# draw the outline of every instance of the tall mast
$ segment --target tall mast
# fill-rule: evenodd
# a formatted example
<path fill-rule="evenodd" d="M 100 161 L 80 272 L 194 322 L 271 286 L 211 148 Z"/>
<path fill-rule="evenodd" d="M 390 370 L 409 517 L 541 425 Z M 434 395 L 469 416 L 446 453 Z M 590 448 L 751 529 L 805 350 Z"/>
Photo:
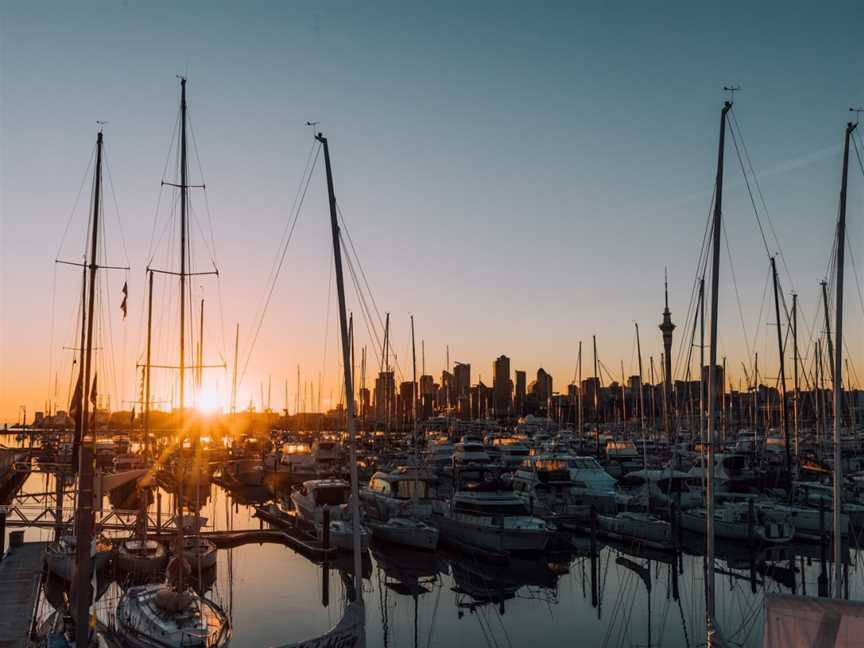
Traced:
<path fill-rule="evenodd" d="M 152 337 L 152 317 L 153 295 L 153 271 L 148 269 L 148 296 L 147 329 L 145 366 L 144 415 L 145 452 L 149 457 L 150 445 L 150 412 L 151 390 L 151 359 Z"/>
<path fill-rule="evenodd" d="M 239 337 L 239 321 L 235 327 L 235 334 L 234 357 L 232 373 L 231 407 L 231 412 L 232 414 L 236 412 L 237 393 L 237 371 L 238 359 Z M 298 391 L 299 389 L 299 365 L 298 367 Z"/>
<path fill-rule="evenodd" d="M 645 426 L 644 405 L 643 374 L 643 369 L 641 351 L 641 347 L 638 323 L 636 321 L 635 326 L 637 348 L 639 379 L 639 402 L 640 420 L 641 432 L 644 440 L 646 434 Z"/>
<path fill-rule="evenodd" d="M 775 308 L 776 326 L 778 347 L 780 370 L 779 382 L 780 412 L 780 419 L 782 431 L 784 436 L 785 450 L 785 467 L 788 480 L 791 476 L 791 451 L 789 433 L 786 414 L 786 395 L 784 347 L 780 314 L 778 280 L 775 257 L 770 258 L 772 271 Z"/>
<path fill-rule="evenodd" d="M 181 193 L 180 210 L 181 221 L 180 256 L 180 335 L 179 358 L 179 401 L 180 427 L 182 430 L 185 402 L 185 320 L 186 298 L 187 254 L 187 208 L 188 198 L 187 175 L 187 138 L 186 115 L 187 108 L 186 97 L 186 79 L 181 76 L 181 129 L 180 152 L 180 189 Z"/>
<path fill-rule="evenodd" d="M 579 383 L 577 392 L 578 394 L 578 421 L 579 427 L 578 434 L 581 435 L 584 433 L 583 408 L 582 377 L 582 342 L 580 339 L 578 346 L 578 379 Z"/>
<path fill-rule="evenodd" d="M 705 427 L 705 387 L 704 380 L 705 362 L 704 358 L 705 342 L 705 295 L 704 291 L 705 285 L 704 273 L 700 280 L 699 296 L 700 322 L 700 360 L 699 383 L 700 392 L 699 401 L 699 419 L 700 439 L 702 443 L 702 450 L 700 454 L 704 459 L 704 453 L 706 440 Z"/>
<path fill-rule="evenodd" d="M 328 141 L 320 132 L 315 138 L 322 144 L 324 152 L 334 255 L 334 260 L 339 308 L 346 401 L 347 430 L 350 441 L 351 508 L 353 535 L 353 568 L 355 600 L 362 604 L 362 582 L 360 536 L 359 532 L 360 526 L 358 476 L 357 467 L 357 445 L 354 415 L 354 397 L 350 364 L 350 348 L 342 265 L 340 237 Z"/>
<path fill-rule="evenodd" d="M 199 392 L 203 385 L 203 364 L 204 350 L 203 345 L 204 323 L 204 301 L 203 297 L 200 301 L 199 327 L 198 350 L 198 357 L 196 370 L 197 374 L 197 385 Z"/>
<path fill-rule="evenodd" d="M 87 268 L 85 265 L 82 269 L 81 316 L 80 343 L 78 350 L 79 365 L 78 378 L 78 384 L 80 388 L 77 396 L 83 400 L 85 391 L 84 376 L 84 364 L 83 357 L 86 340 L 86 328 L 87 312 L 86 305 L 87 283 Z M 83 403 L 79 401 L 77 405 L 77 419 L 75 422 L 75 427 L 73 439 L 73 471 L 77 471 L 80 458 L 80 451 L 82 432 L 82 407 Z"/>
<path fill-rule="evenodd" d="M 799 457 L 799 435 L 800 431 L 799 408 L 800 393 L 798 357 L 798 346 L 797 303 L 797 293 L 792 293 L 792 326 L 793 348 L 793 381 L 794 397 L 793 406 L 794 428 L 794 444 L 796 459 Z"/>
<path fill-rule="evenodd" d="M 596 335 L 592 335 L 593 346 L 594 386 L 594 402 L 595 424 L 596 454 L 599 458 L 600 452 L 599 425 L 599 396 L 600 384 L 598 376 L 598 363 L 597 352 Z"/>
<path fill-rule="evenodd" d="M 829 306 L 827 292 L 827 283 L 824 279 L 820 284 L 821 285 L 826 337 L 827 349 L 828 356 L 832 360 L 828 363 L 829 371 L 829 375 L 833 385 L 834 377 L 834 361 L 835 355 L 832 341 L 829 311 Z"/>
<path fill-rule="evenodd" d="M 706 524 L 707 547 L 706 554 L 707 565 L 706 584 L 706 612 L 709 625 L 713 624 L 715 613 L 714 532 L 714 446 L 716 438 L 717 414 L 716 382 L 717 378 L 715 369 L 717 356 L 719 279 L 722 226 L 722 203 L 725 135 L 727 114 L 732 106 L 731 101 L 726 101 L 721 112 L 721 118 L 713 222 L 713 239 L 711 289 L 710 344 L 708 377 L 708 416 L 709 416 L 707 453 Z"/>
<path fill-rule="evenodd" d="M 833 483 L 834 495 L 833 518 L 833 542 L 835 598 L 842 598 L 841 579 L 842 572 L 840 522 L 841 510 L 843 503 L 841 449 L 842 393 L 843 304 L 846 213 L 849 146 L 851 135 L 858 123 L 848 122 L 845 133 L 839 216 L 837 227 L 837 250 L 835 320 L 836 342 L 835 354 L 832 360 L 834 364 L 833 378 L 834 430 L 834 474 Z"/>
<path fill-rule="evenodd" d="M 95 424 L 91 427 L 89 411 L 91 384 L 94 316 L 100 205 L 103 136 L 101 130 L 97 135 L 96 165 L 94 175 L 92 225 L 91 236 L 90 259 L 87 269 L 89 274 L 88 291 L 86 339 L 82 355 L 84 366 L 84 381 L 82 386 L 81 423 L 82 436 L 79 452 L 79 485 L 76 518 L 77 523 L 75 588 L 75 623 L 76 645 L 88 647 L 90 635 L 90 605 L 91 557 L 90 553 L 94 522 L 93 515 L 94 496 L 93 487 L 93 462 L 95 438 Z"/>

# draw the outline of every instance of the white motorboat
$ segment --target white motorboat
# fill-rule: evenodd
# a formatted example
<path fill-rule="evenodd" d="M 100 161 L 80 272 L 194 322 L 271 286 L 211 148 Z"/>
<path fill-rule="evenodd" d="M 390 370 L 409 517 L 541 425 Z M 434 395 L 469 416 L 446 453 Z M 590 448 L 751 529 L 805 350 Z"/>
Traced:
<path fill-rule="evenodd" d="M 329 535 L 330 545 L 342 551 L 349 552 L 353 552 L 353 525 L 351 520 L 343 519 L 330 520 L 329 527 Z M 369 533 L 361 524 L 359 532 L 360 538 L 360 547 L 361 553 L 366 552 L 369 546 Z M 323 524 L 316 525 L 316 530 L 319 540 L 323 541 Z"/>
<path fill-rule="evenodd" d="M 323 520 L 323 512 L 325 505 L 333 512 L 340 507 L 348 503 L 351 490 L 351 486 L 347 481 L 339 479 L 320 479 L 305 481 L 300 487 L 293 490 L 290 497 L 293 505 L 301 519 L 312 524 L 320 524 Z M 332 515 L 331 519 L 336 516 Z"/>
<path fill-rule="evenodd" d="M 368 526 L 376 540 L 381 540 L 392 544 L 396 544 L 424 550 L 434 550 L 437 546 L 439 538 L 439 533 L 438 529 L 420 520 L 412 518 L 393 517 L 386 521 L 367 521 L 366 525 Z"/>
<path fill-rule="evenodd" d="M 755 540 L 773 544 L 787 543 L 795 536 L 795 527 L 787 519 L 778 519 L 777 515 L 771 516 L 767 515 L 760 509 L 754 508 L 754 519 L 750 519 L 749 506 L 745 503 L 731 503 L 716 506 L 714 510 L 714 532 L 716 537 L 733 540 Z M 681 528 L 704 534 L 706 530 L 706 508 L 695 508 L 680 512 Z"/>
<path fill-rule="evenodd" d="M 651 514 L 637 511 L 623 511 L 613 515 L 597 515 L 597 526 L 609 535 L 623 539 L 640 541 L 665 546 L 672 546 L 672 533 L 671 524 Z"/>
<path fill-rule="evenodd" d="M 436 499 L 438 479 L 428 471 L 412 467 L 401 466 L 389 472 L 379 471 L 373 474 L 366 488 L 360 490 L 360 499 L 370 517 L 380 520 L 386 520 L 392 517 L 428 518 L 432 513 L 432 502 Z"/>
<path fill-rule="evenodd" d="M 488 483 L 469 490 L 457 491 L 449 502 L 436 502 L 431 522 L 439 529 L 443 541 L 452 541 L 491 551 L 507 553 L 515 551 L 543 551 L 555 529 L 542 519 L 530 515 L 523 501 L 511 491 L 500 489 L 500 484 Z"/>

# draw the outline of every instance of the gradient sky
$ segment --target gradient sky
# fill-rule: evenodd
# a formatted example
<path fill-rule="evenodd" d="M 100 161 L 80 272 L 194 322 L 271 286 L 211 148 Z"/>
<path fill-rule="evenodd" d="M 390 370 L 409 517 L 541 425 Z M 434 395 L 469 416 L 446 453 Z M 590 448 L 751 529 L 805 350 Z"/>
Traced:
<path fill-rule="evenodd" d="M 242 363 L 312 139 L 306 120 L 318 120 L 330 139 L 337 195 L 381 311 L 392 311 L 394 348 L 407 371 L 410 312 L 425 343 L 427 369 L 440 376 L 448 343 L 451 359 L 469 362 L 488 384 L 494 357 L 506 352 L 514 369 L 549 369 L 559 388 L 574 376 L 577 342 L 597 333 L 601 359 L 613 374 L 636 372 L 633 321 L 641 323 L 644 355 L 659 357 L 664 265 L 668 266 L 673 320 L 683 325 L 713 186 L 722 85 L 740 83 L 735 110 L 792 277 L 783 272 L 783 289 L 801 293 L 802 347 L 810 337 L 819 281 L 826 271 L 837 207 L 842 136 L 849 106 L 864 102 L 861 68 L 864 8 L 857 2 L 705 3 L 299 3 L 2 3 L 0 11 L 0 211 L 0 420 L 15 420 L 20 403 L 40 410 L 47 398 L 66 399 L 73 340 L 78 274 L 53 259 L 81 257 L 89 187 L 62 236 L 93 150 L 97 119 L 104 120 L 108 162 L 120 216 L 110 196 L 106 209 L 109 260 L 133 269 L 108 276 L 113 359 L 100 360 L 113 401 L 135 398 L 134 365 L 142 350 L 144 269 L 178 102 L 177 73 L 188 74 L 190 109 L 212 216 L 221 283 L 202 280 L 209 324 L 205 344 L 210 361 L 232 357 L 234 322 L 240 322 Z M 323 373 L 325 399 L 339 388 L 334 297 L 325 336 L 331 257 L 323 166 L 319 165 L 239 396 L 241 406 L 273 375 L 273 406 L 283 407 L 282 381 L 288 377 L 293 408 L 297 364 L 308 381 Z M 724 213 L 750 349 L 759 351 L 761 368 L 776 372 L 776 345 L 767 303 L 761 316 L 768 262 L 730 144 Z M 748 358 L 727 257 L 723 252 L 720 349 L 733 370 Z M 864 181 L 856 163 L 850 175 L 849 234 L 852 253 L 864 264 Z M 851 266 L 847 282 L 847 344 L 862 379 L 862 304 Z M 176 362 L 167 314 L 160 327 L 157 361 Z M 128 278 L 131 308 L 125 324 L 118 318 L 119 289 Z M 226 391 L 230 374 L 213 369 L 207 380 Z M 196 212 L 206 214 L 201 194 L 192 197 Z M 160 216 L 164 220 L 169 194 L 163 192 Z M 155 397 L 169 396 L 165 378 Z M 370 344 L 361 328 L 357 343 Z"/>

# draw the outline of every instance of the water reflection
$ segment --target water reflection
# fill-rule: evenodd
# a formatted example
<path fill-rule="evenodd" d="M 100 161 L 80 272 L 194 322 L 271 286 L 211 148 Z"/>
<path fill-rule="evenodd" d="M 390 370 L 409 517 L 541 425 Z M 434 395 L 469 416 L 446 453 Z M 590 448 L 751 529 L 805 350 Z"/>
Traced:
<path fill-rule="evenodd" d="M 578 535 L 568 538 L 566 551 L 499 563 L 450 551 L 420 552 L 373 542 L 363 561 L 368 646 L 438 646 L 529 645 L 533 643 L 570 644 L 576 636 L 581 645 L 665 646 L 676 648 L 704 645 L 704 536 L 682 533 L 683 554 L 646 550 Z M 231 616 L 233 627 L 232 647 L 243 648 L 280 645 L 324 634 L 342 618 L 347 594 L 345 579 L 351 570 L 351 556 L 342 554 L 326 561 L 312 560 L 279 543 L 235 544 L 228 541 L 220 543 L 215 568 L 192 573 L 192 585 L 198 593 L 216 602 Z M 759 646 L 763 595 L 766 591 L 814 595 L 829 589 L 833 557 L 830 543 L 796 543 L 752 551 L 746 544 L 716 541 L 717 614 L 730 643 L 752 647 Z M 208 522 L 205 529 L 257 530 L 267 526 L 253 515 L 252 505 L 274 497 L 265 486 L 247 486 L 228 491 L 218 484 L 208 484 L 189 505 Z M 145 580 L 110 568 L 97 574 L 97 615 L 102 622 L 111 625 L 118 600 L 127 587 Z M 32 511 L 54 507 L 55 476 L 34 472 L 25 485 Z M 69 601 L 68 583 L 46 576 L 39 610 L 42 620 Z M 849 571 L 849 598 L 860 598 L 864 593 L 856 548 L 845 547 L 842 558 Z M 161 487 L 146 500 L 148 512 L 154 520 L 160 506 L 163 523 L 172 515 L 176 495 Z M 26 540 L 52 540 L 54 531 L 48 523 L 45 528 L 28 528 Z M 105 512 L 134 503 L 124 497 L 120 506 L 106 499 Z M 71 496 L 66 496 L 64 519 L 71 516 Z M 124 537 L 129 534 L 109 530 L 109 535 Z"/>

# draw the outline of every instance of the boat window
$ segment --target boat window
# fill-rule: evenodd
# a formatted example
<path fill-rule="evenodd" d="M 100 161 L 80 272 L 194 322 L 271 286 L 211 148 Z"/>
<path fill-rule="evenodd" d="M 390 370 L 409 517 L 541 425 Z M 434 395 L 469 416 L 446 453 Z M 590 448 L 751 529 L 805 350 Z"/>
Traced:
<path fill-rule="evenodd" d="M 348 496 L 348 489 L 344 487 L 329 487 L 325 488 L 319 488 L 316 492 L 315 497 L 317 505 L 340 505 L 346 503 Z"/>

